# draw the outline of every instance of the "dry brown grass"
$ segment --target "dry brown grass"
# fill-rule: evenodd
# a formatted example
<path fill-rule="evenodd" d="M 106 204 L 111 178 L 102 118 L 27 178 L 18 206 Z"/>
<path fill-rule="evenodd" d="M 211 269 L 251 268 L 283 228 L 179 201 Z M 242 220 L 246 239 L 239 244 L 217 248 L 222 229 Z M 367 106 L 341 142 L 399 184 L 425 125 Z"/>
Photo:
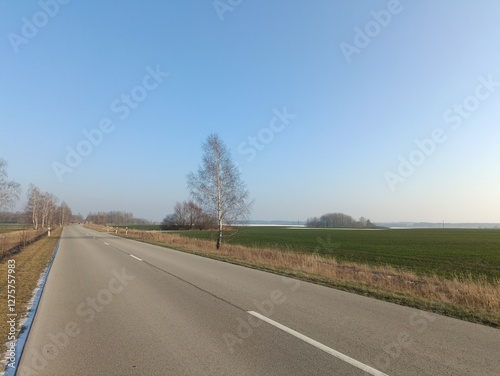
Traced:
<path fill-rule="evenodd" d="M 303 279 L 411 306 L 434 311 L 475 322 L 479 322 L 500 328 L 500 280 L 488 281 L 484 278 L 472 278 L 472 276 L 460 276 L 460 278 L 448 279 L 436 276 L 423 276 L 389 267 L 378 267 L 353 263 L 340 263 L 332 258 L 324 258 L 317 254 L 307 254 L 267 248 L 251 248 L 238 245 L 224 245 L 217 251 L 213 242 L 185 237 L 175 234 L 150 231 L 128 230 L 127 236 L 124 229 L 118 229 L 119 235 L 210 257 L 230 262 L 297 277 Z M 88 226 L 96 230 L 107 231 L 105 226 Z"/>
<path fill-rule="evenodd" d="M 52 232 L 51 237 L 45 237 L 24 248 L 19 253 L 5 257 L 0 263 L 0 332 L 0 342 L 3 348 L 0 352 L 3 354 L 6 349 L 3 345 L 7 342 L 8 327 L 7 320 L 7 313 L 8 308 L 7 303 L 7 278 L 8 260 L 15 260 L 15 296 L 16 304 L 15 306 L 17 315 L 16 320 L 18 324 L 27 311 L 27 305 L 32 297 L 33 292 L 42 273 L 46 268 L 61 234 L 63 228 L 59 228 Z"/>
<path fill-rule="evenodd" d="M 18 230 L 10 232 L 2 233 L 0 235 L 0 260 L 7 255 L 8 251 L 14 248 L 23 247 L 29 244 L 37 237 L 48 231 L 45 229 L 40 229 L 36 230 L 30 229 L 24 230 Z"/>

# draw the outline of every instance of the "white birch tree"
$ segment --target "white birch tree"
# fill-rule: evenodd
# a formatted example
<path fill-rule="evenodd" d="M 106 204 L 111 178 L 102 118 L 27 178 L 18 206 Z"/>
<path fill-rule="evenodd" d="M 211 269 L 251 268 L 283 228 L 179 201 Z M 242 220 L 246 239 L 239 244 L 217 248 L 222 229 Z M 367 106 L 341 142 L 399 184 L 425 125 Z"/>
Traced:
<path fill-rule="evenodd" d="M 241 179 L 239 171 L 233 162 L 229 151 L 217 134 L 210 134 L 202 146 L 204 152 L 201 165 L 196 173 L 190 173 L 187 178 L 190 193 L 194 201 L 206 212 L 212 215 L 217 219 L 218 233 L 216 244 L 218 250 L 221 245 L 224 225 L 229 225 L 236 221 L 244 219 L 249 215 L 251 203 L 247 202 L 249 194 L 244 183 Z"/>
<path fill-rule="evenodd" d="M 37 230 L 41 221 L 42 207 L 42 194 L 39 188 L 33 184 L 30 184 L 27 194 L 27 198 L 26 211 L 30 218 L 34 229 Z"/>

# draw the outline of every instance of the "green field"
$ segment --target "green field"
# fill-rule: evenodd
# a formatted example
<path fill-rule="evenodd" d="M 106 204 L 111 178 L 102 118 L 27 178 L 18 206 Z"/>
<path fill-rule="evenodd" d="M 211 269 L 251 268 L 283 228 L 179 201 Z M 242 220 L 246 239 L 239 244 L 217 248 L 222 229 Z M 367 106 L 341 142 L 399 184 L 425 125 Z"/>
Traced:
<path fill-rule="evenodd" d="M 6 224 L 0 223 L 0 233 L 4 233 L 21 230 L 25 229 L 31 226 L 26 225 L 18 224 L 12 224 L 8 223 Z"/>
<path fill-rule="evenodd" d="M 482 274 L 490 280 L 500 279 L 500 230 L 468 229 L 439 229 L 357 230 L 335 229 L 311 229 L 279 227 L 251 226 L 239 228 L 237 232 L 227 233 L 224 242 L 259 247 L 272 247 L 284 250 L 310 253 L 315 252 L 322 255 L 334 257 L 340 262 L 345 261 L 377 265 L 387 265 L 421 274 L 436 274 L 449 278 L 471 274 L 475 278 Z M 193 231 L 179 231 L 184 236 L 215 240 L 216 231 Z"/>

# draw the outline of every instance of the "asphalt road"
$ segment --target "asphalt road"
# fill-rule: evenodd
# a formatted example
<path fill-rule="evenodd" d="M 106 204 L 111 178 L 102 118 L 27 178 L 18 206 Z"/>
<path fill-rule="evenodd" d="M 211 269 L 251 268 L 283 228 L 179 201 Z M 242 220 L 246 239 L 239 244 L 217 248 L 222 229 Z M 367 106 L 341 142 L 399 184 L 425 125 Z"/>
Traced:
<path fill-rule="evenodd" d="M 125 239 L 75 226 L 64 228 L 59 249 L 47 281 L 21 361 L 17 375 L 342 375 L 500 375 L 500 330 L 494 329 L 263 272 Z"/>

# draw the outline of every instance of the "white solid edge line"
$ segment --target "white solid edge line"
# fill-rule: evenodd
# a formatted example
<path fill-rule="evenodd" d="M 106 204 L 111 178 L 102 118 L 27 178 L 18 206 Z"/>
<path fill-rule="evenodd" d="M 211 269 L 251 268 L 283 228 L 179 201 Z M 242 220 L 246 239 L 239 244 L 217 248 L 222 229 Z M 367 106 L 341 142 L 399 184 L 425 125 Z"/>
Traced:
<path fill-rule="evenodd" d="M 246 311 L 250 314 L 280 329 L 330 354 L 372 375 L 377 376 L 389 376 L 384 373 L 373 368 L 350 357 L 331 348 L 304 335 L 289 328 L 254 311 Z"/>
<path fill-rule="evenodd" d="M 130 255 L 130 256 L 138 260 L 139 261 L 144 261 L 142 259 L 135 256 L 131 254 Z"/>

